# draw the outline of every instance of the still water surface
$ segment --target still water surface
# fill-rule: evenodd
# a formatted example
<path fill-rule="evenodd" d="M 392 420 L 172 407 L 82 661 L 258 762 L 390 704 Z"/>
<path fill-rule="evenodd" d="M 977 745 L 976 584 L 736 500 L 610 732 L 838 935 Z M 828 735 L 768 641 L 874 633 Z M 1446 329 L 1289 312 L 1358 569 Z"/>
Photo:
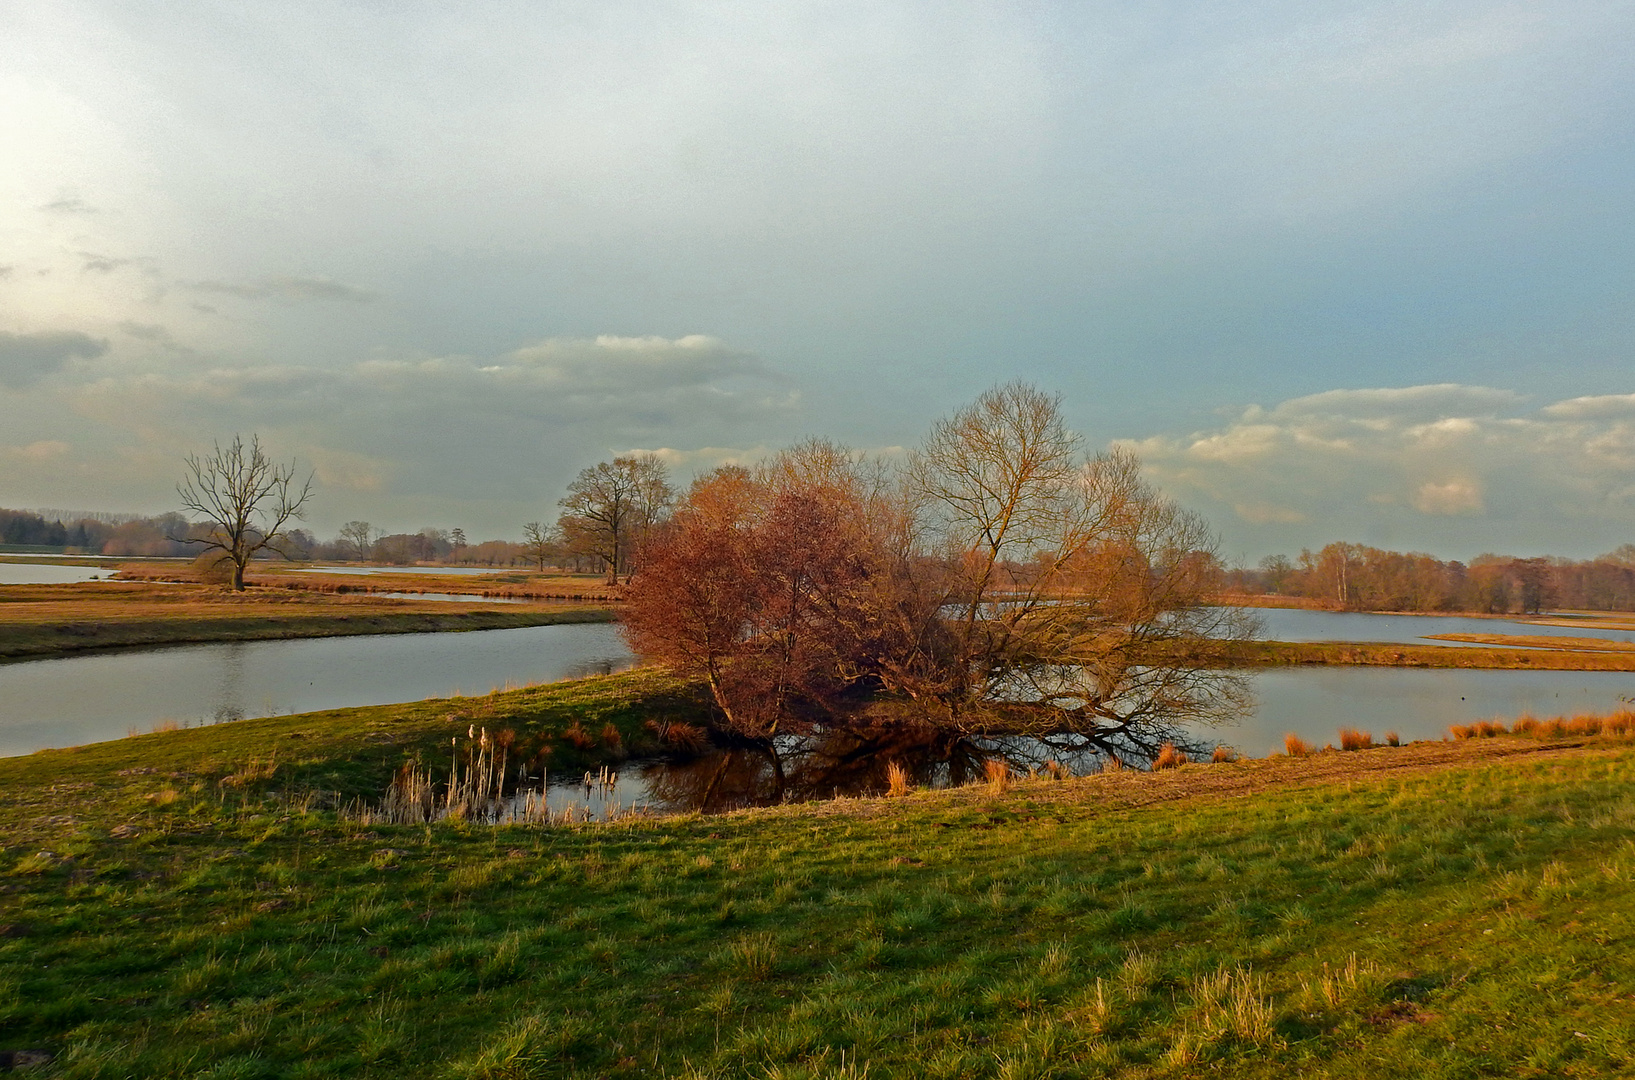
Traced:
<path fill-rule="evenodd" d="M 228 643 L 135 650 L 0 664 L 0 756 L 111 739 L 171 721 L 187 727 L 231 719 L 488 692 L 492 688 L 620 669 L 634 662 L 612 624 L 579 624 L 489 631 L 385 635 Z"/>
<path fill-rule="evenodd" d="M 590 672 L 621 669 L 635 662 L 612 624 L 579 624 L 476 632 L 390 635 L 232 643 L 139 650 L 0 664 L 0 756 L 116 738 L 168 721 L 192 726 L 229 719 L 489 692 L 494 687 L 554 680 Z M 1259 757 L 1278 747 L 1289 731 L 1320 745 L 1334 740 L 1341 724 L 1371 730 L 1378 738 L 1393 729 L 1406 739 L 1441 738 L 1450 724 L 1530 713 L 1547 716 L 1614 709 L 1635 693 L 1635 674 L 1612 672 L 1456 670 L 1350 667 L 1266 670 L 1253 676 L 1258 710 L 1241 724 L 1198 734 Z"/>
<path fill-rule="evenodd" d="M 74 583 L 109 577 L 115 572 L 115 568 L 92 564 L 28 564 L 9 562 L 0 562 L 0 585 L 23 584 L 51 584 Z"/>

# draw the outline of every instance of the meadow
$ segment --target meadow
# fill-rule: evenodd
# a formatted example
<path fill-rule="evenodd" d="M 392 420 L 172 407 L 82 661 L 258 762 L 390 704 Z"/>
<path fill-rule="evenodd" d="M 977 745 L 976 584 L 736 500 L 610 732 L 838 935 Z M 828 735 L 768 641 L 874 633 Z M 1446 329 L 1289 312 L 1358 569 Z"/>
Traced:
<path fill-rule="evenodd" d="M 407 761 L 434 764 L 475 727 L 568 770 L 649 750 L 700 708 L 693 689 L 651 669 L 470 698 L 238 722 L 0 760 L 0 1049 L 46 1076 L 829 1077 L 1257 1076 L 1608 1076 L 1635 1070 L 1635 745 L 1617 734 L 1541 726 L 1451 741 L 1052 780 L 999 777 L 979 786 L 737 812 L 577 826 L 363 825 L 357 812 Z"/>

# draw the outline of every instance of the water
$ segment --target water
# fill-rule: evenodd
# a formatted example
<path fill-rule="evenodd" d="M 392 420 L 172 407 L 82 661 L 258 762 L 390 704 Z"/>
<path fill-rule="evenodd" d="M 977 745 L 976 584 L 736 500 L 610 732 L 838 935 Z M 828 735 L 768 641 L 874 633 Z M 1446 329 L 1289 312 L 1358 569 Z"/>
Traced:
<path fill-rule="evenodd" d="M 1427 640 L 1426 634 L 1528 635 L 1554 637 L 1589 637 L 1626 642 L 1635 641 L 1635 630 L 1601 625 L 1588 619 L 1585 626 L 1557 626 L 1498 618 L 1455 616 L 1333 612 L 1307 609 L 1267 608 L 1254 611 L 1264 622 L 1266 640 L 1297 642 L 1332 641 L 1377 642 L 1404 644 L 1466 646 L 1471 643 Z M 1572 620 L 1572 616 L 1545 616 L 1560 621 Z"/>
<path fill-rule="evenodd" d="M 487 631 L 384 635 L 227 643 L 124 651 L 0 664 L 0 756 L 117 738 L 167 722 L 190 726 L 224 720 L 487 692 L 496 687 L 546 681 L 627 667 L 634 661 L 611 624 L 576 624 Z"/>
<path fill-rule="evenodd" d="M 113 567 L 107 567 L 95 564 L 26 564 L 0 561 L 0 586 L 16 584 L 55 584 L 84 582 L 110 576 L 115 572 Z"/>

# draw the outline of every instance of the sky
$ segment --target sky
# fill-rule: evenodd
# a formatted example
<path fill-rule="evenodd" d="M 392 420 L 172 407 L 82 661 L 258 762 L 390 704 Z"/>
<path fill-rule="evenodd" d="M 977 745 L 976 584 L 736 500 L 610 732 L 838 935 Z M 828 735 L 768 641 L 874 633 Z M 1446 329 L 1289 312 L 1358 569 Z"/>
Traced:
<path fill-rule="evenodd" d="M 523 521 L 553 519 L 564 487 L 581 468 L 631 450 L 659 452 L 681 477 L 817 435 L 890 455 L 912 446 L 931 423 L 994 384 L 1020 378 L 1062 395 L 1065 417 L 1091 448 L 1133 447 L 1160 488 L 1213 523 L 1229 561 L 1349 540 L 1461 559 L 1488 551 L 1589 557 L 1635 540 L 1635 38 L 1632 2 L 844 3 L 193 3 L 0 1 L 0 506 L 155 513 L 176 508 L 183 457 L 243 432 L 317 477 L 310 525 L 321 537 L 358 518 L 389 531 L 462 527 L 470 537 L 519 537 Z"/>

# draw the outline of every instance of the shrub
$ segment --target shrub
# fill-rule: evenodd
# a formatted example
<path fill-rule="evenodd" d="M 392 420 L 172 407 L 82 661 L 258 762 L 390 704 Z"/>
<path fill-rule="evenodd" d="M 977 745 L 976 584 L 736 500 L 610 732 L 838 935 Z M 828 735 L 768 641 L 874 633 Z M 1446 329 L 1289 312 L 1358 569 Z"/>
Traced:
<path fill-rule="evenodd" d="M 1234 748 L 1223 745 L 1217 745 L 1212 754 L 1211 763 L 1228 763 L 1237 761 L 1239 757 L 1238 751 Z"/>

